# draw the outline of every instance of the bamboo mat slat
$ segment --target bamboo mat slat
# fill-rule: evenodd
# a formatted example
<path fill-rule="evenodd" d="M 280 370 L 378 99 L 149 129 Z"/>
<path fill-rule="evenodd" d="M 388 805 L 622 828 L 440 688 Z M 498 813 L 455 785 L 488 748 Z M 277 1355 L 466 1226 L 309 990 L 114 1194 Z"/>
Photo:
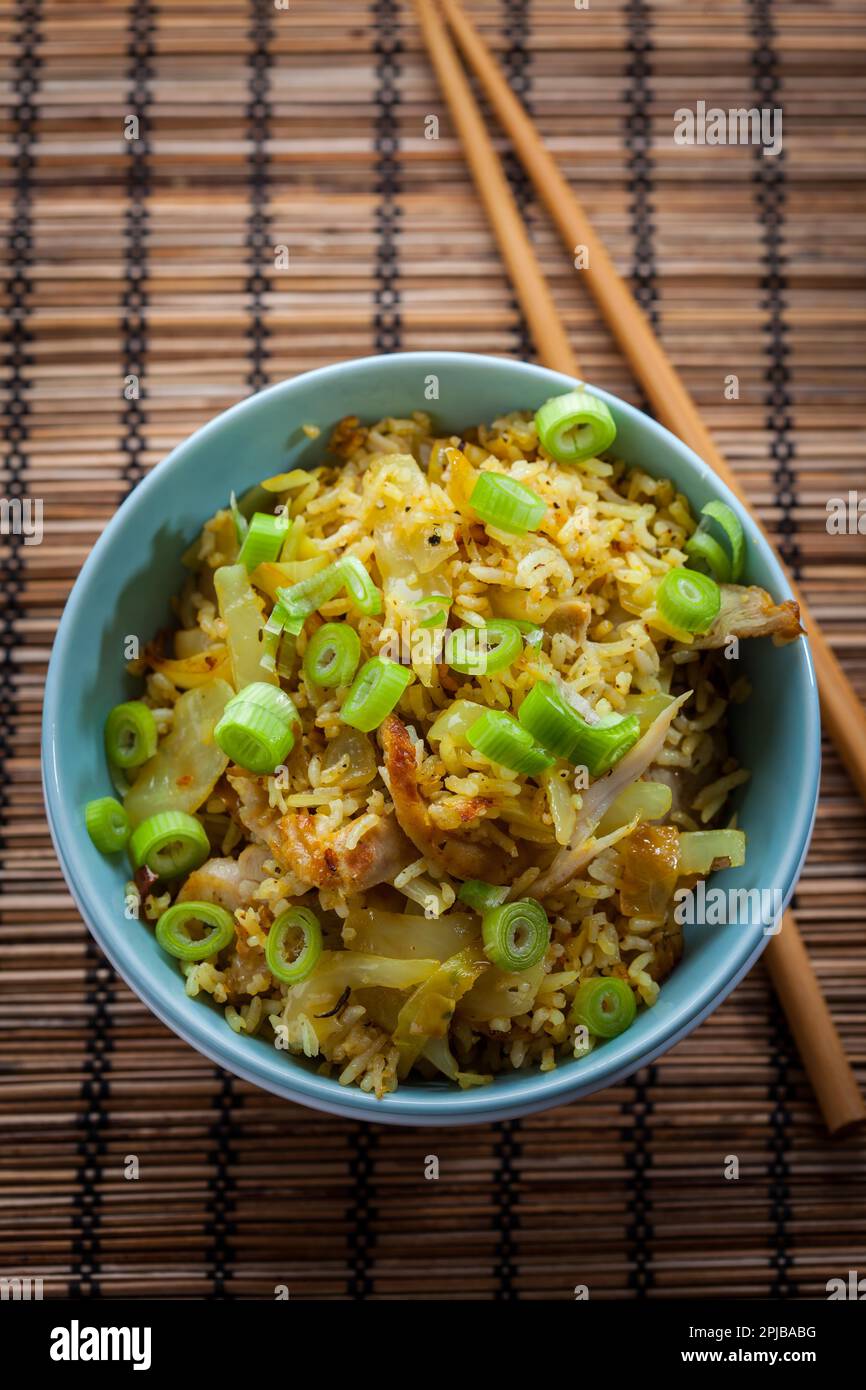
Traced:
<path fill-rule="evenodd" d="M 824 1297 L 827 1279 L 866 1268 L 865 1138 L 829 1144 L 762 967 L 693 1036 L 638 1076 L 591 1099 L 518 1122 L 443 1133 L 363 1127 L 292 1107 L 220 1072 L 164 1030 L 105 964 L 79 919 L 51 850 L 42 810 L 38 755 L 42 684 L 56 623 L 84 556 L 134 483 L 204 420 L 264 384 L 328 362 L 379 351 L 448 348 L 533 355 L 405 0 L 295 0 L 283 11 L 267 0 L 1 0 L 0 14 L 0 314 L 6 351 L 0 383 L 0 495 L 43 498 L 46 530 L 40 547 L 0 535 L 0 1275 L 41 1274 L 48 1296 L 270 1298 L 284 1284 L 293 1298 L 570 1299 L 583 1283 L 593 1298 Z M 705 9 L 680 0 L 615 0 L 578 12 L 564 0 L 470 0 L 468 7 L 587 205 L 619 268 L 630 277 L 761 517 L 783 545 L 854 684 L 866 698 L 866 537 L 827 534 L 827 499 L 864 492 L 864 13 L 852 0 L 726 0 Z M 866 1083 L 866 813 L 828 745 L 815 836 L 796 900 L 799 921 L 853 1062 Z M 629 375 L 511 156 L 508 173 L 588 377 L 640 404 Z M 727 108 L 767 104 L 784 108 L 784 155 L 773 161 L 748 148 L 676 147 L 672 112 L 700 100 Z M 130 374 L 145 387 L 137 403 L 122 396 Z M 139 141 L 123 139 L 128 116 L 139 118 Z M 274 269 L 274 247 L 288 248 L 289 269 Z M 439 116 L 439 139 L 424 139 L 427 116 Z M 431 1153 L 440 1159 L 438 1182 L 423 1176 Z"/>

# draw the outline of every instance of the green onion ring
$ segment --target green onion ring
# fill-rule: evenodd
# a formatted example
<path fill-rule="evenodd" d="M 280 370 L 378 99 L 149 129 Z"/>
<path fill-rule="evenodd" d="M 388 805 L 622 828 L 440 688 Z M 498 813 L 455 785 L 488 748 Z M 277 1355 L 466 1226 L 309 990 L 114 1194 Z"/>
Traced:
<path fill-rule="evenodd" d="M 130 832 L 129 818 L 123 806 L 114 797 L 104 797 L 88 802 L 85 808 L 85 825 L 92 842 L 101 853 L 108 854 L 115 853 L 123 849 L 129 840 Z"/>
<path fill-rule="evenodd" d="M 637 1008 L 634 992 L 626 982 L 616 977 L 595 977 L 579 985 L 569 1016 L 571 1023 L 585 1026 L 590 1034 L 605 1038 L 613 1038 L 628 1029 L 635 1019 Z"/>
<path fill-rule="evenodd" d="M 317 963 L 323 948 L 322 933 L 319 920 L 312 911 L 303 907 L 293 907 L 285 911 L 275 920 L 268 933 L 266 947 L 266 961 L 270 973 L 283 984 L 297 984 L 309 976 Z M 290 934 L 300 932 L 302 939 L 301 947 L 291 960 L 286 959 L 285 948 Z"/>
<path fill-rule="evenodd" d="M 141 765 L 152 757 L 156 751 L 158 739 L 156 724 L 152 711 L 142 701 L 131 701 L 119 704 L 112 709 L 106 719 L 104 736 L 106 754 L 110 763 L 122 768 L 133 768 Z"/>
<path fill-rule="evenodd" d="M 499 530 L 514 534 L 524 534 L 537 529 L 547 510 L 547 505 L 536 493 L 515 479 L 490 471 L 481 471 L 469 499 L 469 505 L 483 522 Z"/>
<path fill-rule="evenodd" d="M 533 899 L 529 898 L 491 908 L 483 914 L 482 931 L 485 953 L 495 966 L 510 973 L 519 973 L 535 965 L 543 958 L 550 940 L 550 924 L 546 913 L 540 903 Z"/>
<path fill-rule="evenodd" d="M 155 933 L 158 944 L 169 954 L 182 961 L 201 961 L 224 950 L 235 937 L 235 925 L 232 916 L 223 908 L 215 904 L 199 901 L 187 901 L 170 906 L 159 918 Z M 199 921 L 208 926 L 211 930 L 199 940 L 190 937 L 184 929 L 190 921 Z"/>
<path fill-rule="evenodd" d="M 523 638 L 517 624 L 507 619 L 493 619 L 480 627 L 463 627 L 451 633 L 446 641 L 446 659 L 450 667 L 460 673 L 475 676 L 494 673 L 511 665 L 523 652 Z"/>
<path fill-rule="evenodd" d="M 672 626 L 691 633 L 702 633 L 711 627 L 721 608 L 721 594 L 717 583 L 712 578 L 697 571 L 677 567 L 669 570 L 662 580 L 656 593 L 656 604 L 659 612 Z"/>
<path fill-rule="evenodd" d="M 199 820 L 183 811 L 165 811 L 150 816 L 135 829 L 129 839 L 129 853 L 134 869 L 144 865 L 161 879 L 169 879 L 188 874 L 202 863 L 210 852 L 210 844 L 206 831 Z"/>
<path fill-rule="evenodd" d="M 348 685 L 355 675 L 361 655 L 361 644 L 357 632 L 347 623 L 326 623 L 310 639 L 303 660 L 304 673 L 313 684 L 328 689 Z"/>
<path fill-rule="evenodd" d="M 535 419 L 539 442 L 549 455 L 559 464 L 574 464 L 599 455 L 609 449 L 616 437 L 616 426 L 610 411 L 606 404 L 587 390 L 580 388 L 549 400 L 537 411 Z"/>

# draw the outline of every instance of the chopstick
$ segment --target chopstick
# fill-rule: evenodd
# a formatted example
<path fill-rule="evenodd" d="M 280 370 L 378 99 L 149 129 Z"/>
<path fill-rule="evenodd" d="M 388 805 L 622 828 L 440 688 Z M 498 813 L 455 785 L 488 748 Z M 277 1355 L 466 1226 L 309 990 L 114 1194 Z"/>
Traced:
<path fill-rule="evenodd" d="M 570 250 L 580 244 L 588 248 L 588 285 L 660 419 L 714 468 L 753 515 L 733 473 L 715 446 L 693 402 L 649 324 L 592 229 L 582 209 L 473 26 L 455 0 L 440 0 L 454 33 Z M 569 375 L 578 375 L 576 369 L 556 365 L 572 355 L 562 350 L 565 332 L 549 292 L 544 293 L 544 311 L 540 316 L 532 297 L 545 281 L 494 148 L 434 0 L 415 0 L 423 36 L 468 162 L 543 363 Z M 829 1132 L 834 1136 L 851 1132 L 866 1120 L 866 1108 L 791 911 L 784 914 L 782 930 L 768 942 L 767 955 L 771 978 L 790 1025 Z M 824 664 L 824 682 L 834 667 L 848 694 L 838 699 L 830 695 L 824 716 L 844 758 L 860 770 L 855 780 L 866 798 L 866 717 L 823 636 L 818 640 L 831 661 Z M 841 737 L 853 703 L 857 717 L 852 726 L 862 734 Z M 820 663 L 813 636 L 817 628 L 809 617 L 816 669 Z M 556 332 L 548 338 L 551 316 L 555 320 Z"/>
<path fill-rule="evenodd" d="M 441 0 L 441 6 L 460 46 L 476 74 L 572 257 L 576 246 L 586 246 L 588 263 L 581 274 L 654 410 L 658 419 L 706 461 L 737 497 L 769 540 L 749 505 L 738 480 L 714 442 L 694 402 L 645 315 L 611 261 L 579 201 L 479 35 L 457 0 Z M 808 636 L 818 681 L 824 723 L 862 797 L 866 802 L 866 712 L 792 576 L 788 573 Z"/>

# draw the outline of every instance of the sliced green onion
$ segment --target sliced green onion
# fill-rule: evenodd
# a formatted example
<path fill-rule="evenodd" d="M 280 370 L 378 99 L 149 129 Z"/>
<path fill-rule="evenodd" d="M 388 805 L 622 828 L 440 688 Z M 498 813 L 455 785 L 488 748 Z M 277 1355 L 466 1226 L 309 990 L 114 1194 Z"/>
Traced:
<path fill-rule="evenodd" d="M 210 853 L 210 845 L 206 831 L 199 820 L 183 811 L 166 811 L 150 816 L 137 827 L 129 839 L 129 853 L 134 868 L 145 866 L 162 879 L 170 879 L 189 873 L 200 865 Z"/>
<path fill-rule="evenodd" d="M 469 499 L 470 506 L 483 522 L 505 532 L 523 534 L 537 529 L 547 509 L 546 503 L 533 491 L 516 480 L 504 475 L 488 471 L 481 471 Z"/>
<path fill-rule="evenodd" d="M 467 880 L 461 886 L 457 895 L 457 899 L 482 914 L 493 908 L 502 904 L 507 897 L 509 892 L 508 886 L 495 886 L 479 880 Z"/>
<path fill-rule="evenodd" d="M 613 1038 L 628 1029 L 634 1021 L 637 1010 L 634 992 L 626 982 L 616 977 L 596 977 L 581 984 L 575 996 L 570 1015 L 570 1022 L 585 1026 L 590 1034 L 606 1038 Z"/>
<path fill-rule="evenodd" d="M 539 681 L 521 705 L 517 715 L 521 725 L 545 748 L 556 755 L 567 759 L 576 765 L 585 765 L 591 776 L 599 776 L 610 769 L 637 741 L 640 735 L 640 722 L 634 714 L 621 719 L 617 714 L 608 716 L 591 725 L 562 698 L 551 682 Z"/>
<path fill-rule="evenodd" d="M 230 509 L 233 517 L 238 545 L 242 546 L 249 524 L 248 520 L 241 511 L 233 490 L 230 495 Z"/>
<path fill-rule="evenodd" d="M 702 509 L 702 515 L 715 521 L 724 532 L 730 547 L 730 569 L 733 582 L 738 582 L 742 576 L 745 554 L 745 536 L 743 527 L 737 515 L 729 505 L 719 500 L 711 500 Z"/>
<path fill-rule="evenodd" d="M 441 608 L 427 618 L 417 624 L 418 628 L 423 629 L 434 629 L 444 625 L 447 621 L 447 611 Z"/>
<path fill-rule="evenodd" d="M 548 947 L 550 936 L 550 923 L 542 906 L 533 899 L 524 899 L 489 909 L 483 914 L 482 931 L 485 953 L 494 965 L 507 972 L 516 973 L 527 970 L 541 961 Z"/>
<path fill-rule="evenodd" d="M 260 512 L 255 512 L 250 521 L 238 555 L 238 563 L 243 564 L 248 573 L 252 573 L 259 564 L 275 562 L 279 557 L 287 531 L 286 515 L 275 516 Z"/>
<path fill-rule="evenodd" d="M 326 568 L 302 580 L 291 586 L 278 588 L 276 592 L 278 602 L 282 607 L 288 619 L 305 619 L 327 602 L 335 598 L 344 586 L 345 580 L 344 570 L 339 562 L 335 562 Z"/>
<path fill-rule="evenodd" d="M 260 664 L 264 669 L 284 675 L 289 675 L 291 658 L 294 651 L 294 640 L 303 628 L 303 619 L 290 618 L 282 604 L 276 603 L 263 630 Z"/>
<path fill-rule="evenodd" d="M 594 726 L 582 721 L 580 735 L 572 750 L 571 759 L 576 765 L 584 765 L 592 777 L 598 777 L 609 771 L 635 744 L 640 736 L 640 722 L 636 715 L 621 716 L 612 714 L 601 718 Z"/>
<path fill-rule="evenodd" d="M 532 647 L 540 645 L 543 639 L 543 629 L 537 624 L 527 620 L 517 619 L 510 619 L 522 634 L 527 645 Z"/>
<path fill-rule="evenodd" d="M 376 657 L 366 662 L 359 672 L 342 707 L 341 716 L 343 722 L 362 732 L 370 732 L 379 726 L 395 707 L 412 678 L 412 673 L 401 665 L 386 658 Z"/>
<path fill-rule="evenodd" d="M 289 696 L 278 687 L 261 682 L 253 682 L 227 702 L 221 717 L 214 730 L 214 736 L 218 745 L 231 760 L 247 770 L 260 775 L 273 773 L 282 763 L 294 745 L 295 727 L 299 722 L 297 710 Z"/>
<path fill-rule="evenodd" d="M 470 745 L 491 761 L 515 771 L 532 775 L 542 771 L 553 764 L 555 760 L 539 746 L 528 732 L 510 714 L 500 711 L 486 711 L 466 732 L 466 738 Z"/>
<path fill-rule="evenodd" d="M 266 960 L 269 971 L 279 982 L 290 985 L 296 984 L 308 977 L 315 967 L 322 952 L 323 944 L 321 927 L 318 919 L 311 910 L 301 907 L 294 907 L 285 911 L 275 920 L 268 933 L 266 948 Z M 301 938 L 300 946 L 289 958 L 286 948 L 299 933 Z"/>
<path fill-rule="evenodd" d="M 187 901 L 170 906 L 159 918 L 155 933 L 158 944 L 169 954 L 183 961 L 200 961 L 221 951 L 233 941 L 235 934 L 234 920 L 228 911 L 212 903 L 196 901 Z M 211 929 L 199 939 L 189 936 L 188 925 L 193 922 L 201 922 Z"/>
<path fill-rule="evenodd" d="M 343 557 L 337 563 L 341 571 L 343 582 L 354 606 L 365 615 L 375 615 L 382 612 L 382 596 L 365 567 L 357 557 L 348 555 Z"/>
<path fill-rule="evenodd" d="M 88 833 L 94 845 L 101 853 L 108 854 L 115 853 L 123 849 L 127 843 L 130 833 L 130 821 L 124 808 L 114 797 L 105 797 L 89 801 L 85 808 L 85 822 Z"/>
<path fill-rule="evenodd" d="M 361 644 L 357 632 L 347 623 L 326 623 L 314 634 L 307 647 L 303 661 L 303 668 L 307 678 L 317 685 L 327 689 L 348 685 L 355 675 L 361 655 Z"/>
<path fill-rule="evenodd" d="M 695 566 L 704 565 L 708 573 L 719 583 L 729 582 L 732 576 L 731 564 L 728 556 L 718 541 L 700 526 L 685 543 L 684 549 Z"/>
<path fill-rule="evenodd" d="M 519 707 L 518 716 L 520 724 L 545 748 L 557 756 L 572 759 L 572 751 L 580 736 L 581 728 L 585 723 L 576 712 L 559 694 L 551 682 L 538 681 Z"/>
<path fill-rule="evenodd" d="M 539 442 L 551 457 L 561 464 L 573 464 L 598 455 L 610 448 L 616 437 L 616 426 L 610 411 L 605 403 L 584 389 L 577 389 L 563 395 L 549 399 L 537 412 L 535 419 Z"/>
<path fill-rule="evenodd" d="M 656 595 L 656 604 L 662 617 L 673 626 L 687 632 L 702 633 L 710 627 L 720 611 L 721 595 L 718 585 L 712 578 L 699 572 L 677 567 L 669 570 L 660 583 Z"/>
<path fill-rule="evenodd" d="M 152 711 L 139 700 L 119 704 L 110 711 L 105 724 L 105 749 L 109 762 L 123 768 L 139 767 L 156 753 L 158 737 L 156 724 Z"/>
<path fill-rule="evenodd" d="M 522 635 L 516 623 L 506 619 L 492 619 L 482 627 L 464 627 L 452 632 L 446 646 L 446 657 L 451 668 L 463 674 L 475 675 L 492 674 L 512 664 L 523 651 Z"/>

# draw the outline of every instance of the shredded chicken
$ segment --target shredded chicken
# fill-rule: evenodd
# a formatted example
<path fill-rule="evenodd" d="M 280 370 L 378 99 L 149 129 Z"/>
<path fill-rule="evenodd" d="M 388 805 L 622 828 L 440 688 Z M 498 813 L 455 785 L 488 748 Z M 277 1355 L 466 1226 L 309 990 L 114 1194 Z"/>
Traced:
<path fill-rule="evenodd" d="M 578 599 L 570 599 L 559 602 L 544 624 L 545 631 L 549 634 L 563 633 L 570 637 L 579 645 L 584 644 L 591 615 L 591 607 L 586 601 Z"/>
<path fill-rule="evenodd" d="M 632 749 L 608 773 L 594 781 L 584 796 L 580 814 L 569 844 L 559 851 L 551 864 L 531 886 L 533 897 L 542 898 L 555 892 L 566 884 L 592 860 L 597 850 L 592 834 L 602 817 L 620 793 L 644 773 L 661 751 L 669 727 L 679 710 L 693 692 L 689 691 L 674 701 L 659 715 Z"/>
<path fill-rule="evenodd" d="M 353 847 L 349 844 L 354 828 L 351 821 L 326 837 L 317 830 L 315 817 L 306 811 L 282 815 L 269 804 L 264 781 L 238 769 L 230 771 L 229 780 L 238 797 L 237 816 L 247 830 L 265 843 L 274 859 L 306 886 L 322 888 L 342 888 L 351 893 L 363 892 L 381 882 L 391 879 L 411 862 L 414 856 L 412 847 L 392 816 L 381 816 Z"/>
<path fill-rule="evenodd" d="M 451 836 L 435 826 L 418 786 L 418 774 L 414 748 L 406 728 L 398 717 L 392 713 L 381 726 L 380 735 L 388 781 L 397 819 L 403 831 L 434 869 L 461 879 L 480 879 L 486 882 L 501 883 L 513 870 L 513 864 L 505 850 L 496 845 Z M 476 798 L 469 817 L 474 818 L 482 808 L 482 798 Z"/>
<path fill-rule="evenodd" d="M 793 600 L 776 605 L 768 593 L 759 587 L 721 584 L 721 611 L 710 629 L 705 633 L 696 637 L 688 646 L 688 651 L 723 648 L 730 637 L 745 638 L 771 636 L 775 645 L 783 645 L 793 641 L 802 634 L 799 618 L 799 607 Z"/>
<path fill-rule="evenodd" d="M 227 858 L 211 858 L 188 876 L 178 895 L 177 901 L 202 901 L 216 904 L 231 912 L 250 905 L 255 890 L 267 876 L 263 866 L 270 853 L 267 847 L 260 845 L 248 845 L 237 859 Z"/>
<path fill-rule="evenodd" d="M 307 812 L 285 815 L 279 822 L 281 841 L 279 857 L 303 882 L 319 888 L 340 887 L 351 893 L 360 893 L 386 880 L 391 880 L 412 861 L 415 853 L 393 816 L 379 817 L 377 823 L 352 847 L 349 843 L 353 830 L 351 821 L 326 838 L 316 830 L 315 817 Z"/>

